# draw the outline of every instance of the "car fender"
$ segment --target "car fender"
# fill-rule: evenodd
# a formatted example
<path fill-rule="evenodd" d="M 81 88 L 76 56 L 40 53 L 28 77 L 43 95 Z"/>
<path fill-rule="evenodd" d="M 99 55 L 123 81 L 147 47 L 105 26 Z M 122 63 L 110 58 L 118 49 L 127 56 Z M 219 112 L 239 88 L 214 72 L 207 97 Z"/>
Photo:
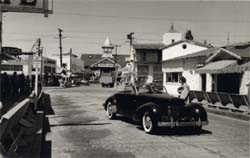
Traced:
<path fill-rule="evenodd" d="M 207 119 L 207 113 L 205 109 L 202 105 L 203 104 L 197 103 L 190 103 L 186 105 L 185 108 L 189 110 L 187 111 L 189 111 L 195 115 L 200 117 L 203 121 L 206 121 Z"/>
<path fill-rule="evenodd" d="M 106 111 L 107 107 L 108 102 L 112 102 L 110 103 L 115 104 L 116 103 L 116 99 L 114 95 L 112 96 L 111 96 L 108 98 L 106 100 L 103 105 L 103 106 Z"/>
<path fill-rule="evenodd" d="M 147 111 L 148 111 L 152 113 L 155 119 L 158 118 L 159 110 L 159 105 L 156 104 L 152 102 L 147 102 L 149 103 L 146 103 L 138 107 L 135 111 L 135 115 L 137 119 L 140 119 L 146 110 Z"/>

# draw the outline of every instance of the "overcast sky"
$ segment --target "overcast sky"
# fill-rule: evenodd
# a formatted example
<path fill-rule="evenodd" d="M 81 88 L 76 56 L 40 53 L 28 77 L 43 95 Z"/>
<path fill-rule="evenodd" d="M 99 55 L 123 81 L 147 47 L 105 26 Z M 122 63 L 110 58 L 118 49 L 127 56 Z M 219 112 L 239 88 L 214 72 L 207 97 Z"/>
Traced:
<path fill-rule="evenodd" d="M 21 48 L 25 51 L 29 51 L 36 39 L 40 37 L 42 40 L 42 44 L 45 49 L 45 55 L 49 56 L 53 54 L 59 53 L 59 49 L 58 28 L 63 29 L 63 52 L 67 53 L 71 47 L 74 53 L 78 55 L 86 53 L 102 53 L 101 47 L 107 35 L 112 43 L 122 45 L 122 47 L 118 48 L 118 53 L 123 54 L 128 54 L 129 50 L 126 34 L 130 32 L 135 32 L 136 42 L 145 42 L 150 43 L 161 42 L 163 33 L 168 31 L 171 24 L 174 24 L 175 29 L 181 33 L 185 33 L 187 29 L 191 29 L 195 40 L 202 42 L 205 40 L 214 45 L 226 45 L 227 41 L 227 32 L 229 32 L 230 38 L 230 43 L 239 42 L 250 41 L 250 1 L 240 2 L 231 2 L 199 1 L 193 2 L 185 1 L 179 2 L 140 0 L 98 0 L 54 0 L 54 14 L 50 15 L 46 18 L 39 14 L 13 13 L 4 13 L 3 22 L 3 46 L 12 46 Z"/>

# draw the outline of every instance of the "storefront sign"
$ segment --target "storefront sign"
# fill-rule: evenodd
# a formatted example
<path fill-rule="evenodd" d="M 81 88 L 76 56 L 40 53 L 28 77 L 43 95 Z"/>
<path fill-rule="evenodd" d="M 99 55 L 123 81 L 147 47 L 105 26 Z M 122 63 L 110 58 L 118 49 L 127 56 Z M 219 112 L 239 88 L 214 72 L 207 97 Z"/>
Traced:
<path fill-rule="evenodd" d="M 13 56 L 17 56 L 22 54 L 22 50 L 18 48 L 14 47 L 2 47 L 2 53 L 7 54 Z"/>
<path fill-rule="evenodd" d="M 18 12 L 35 13 L 48 13 L 48 1 L 50 0 L 0 0 L 0 5 L 1 11 L 6 12 Z"/>

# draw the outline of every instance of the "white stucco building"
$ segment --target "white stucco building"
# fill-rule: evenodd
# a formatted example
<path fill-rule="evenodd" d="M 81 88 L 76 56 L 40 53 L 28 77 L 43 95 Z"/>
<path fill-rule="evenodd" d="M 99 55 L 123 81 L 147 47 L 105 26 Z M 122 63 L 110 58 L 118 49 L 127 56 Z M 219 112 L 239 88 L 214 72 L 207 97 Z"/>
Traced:
<path fill-rule="evenodd" d="M 163 81 L 163 85 L 167 88 L 168 92 L 174 95 L 178 95 L 177 89 L 180 85 L 179 81 L 178 80 L 180 76 L 184 76 L 187 80 L 187 84 L 191 87 L 189 89 L 198 90 L 202 89 L 202 85 L 201 83 L 202 77 L 198 74 L 197 74 L 193 71 L 201 64 L 203 64 L 204 58 L 203 61 L 199 59 L 199 55 L 194 58 L 188 58 L 188 56 L 197 52 L 201 52 L 206 50 L 211 47 L 211 46 L 198 42 L 191 40 L 180 40 L 166 46 L 162 49 L 162 61 Z M 205 54 L 207 53 L 203 53 L 201 54 Z"/>

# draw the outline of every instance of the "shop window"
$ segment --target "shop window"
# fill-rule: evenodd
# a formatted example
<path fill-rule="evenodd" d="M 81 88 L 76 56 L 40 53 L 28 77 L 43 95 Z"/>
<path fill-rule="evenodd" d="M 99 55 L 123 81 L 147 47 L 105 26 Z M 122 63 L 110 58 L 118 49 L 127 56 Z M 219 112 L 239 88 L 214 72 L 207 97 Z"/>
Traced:
<path fill-rule="evenodd" d="M 148 76 L 149 72 L 149 66 L 147 65 L 138 65 L 137 68 L 137 72 L 139 76 Z"/>
<path fill-rule="evenodd" d="M 181 72 L 169 72 L 171 73 L 166 73 L 166 82 L 178 83 L 179 81 L 179 79 L 182 74 Z"/>

